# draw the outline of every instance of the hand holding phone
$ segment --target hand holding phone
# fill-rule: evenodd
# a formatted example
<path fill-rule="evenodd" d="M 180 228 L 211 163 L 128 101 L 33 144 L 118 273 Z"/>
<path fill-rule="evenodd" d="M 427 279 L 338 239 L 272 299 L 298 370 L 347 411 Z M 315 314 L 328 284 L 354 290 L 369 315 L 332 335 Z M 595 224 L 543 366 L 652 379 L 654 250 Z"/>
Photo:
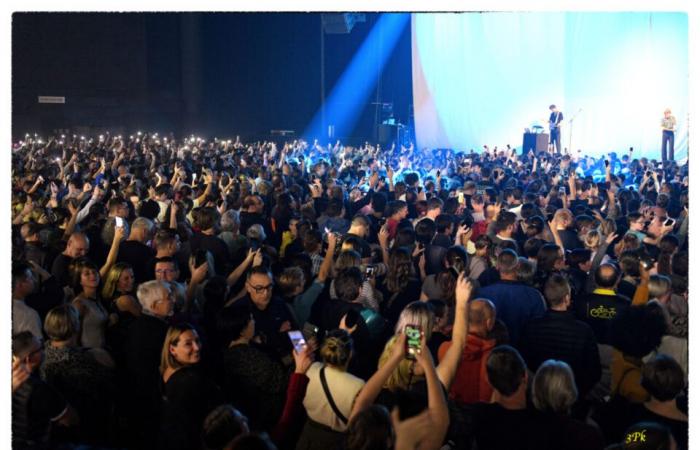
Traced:
<path fill-rule="evenodd" d="M 288 331 L 288 335 L 291 342 L 294 348 L 297 353 L 301 353 L 306 346 L 306 341 L 301 331 L 297 330 Z"/>
<path fill-rule="evenodd" d="M 422 333 L 420 325 L 406 325 L 404 329 L 404 333 L 406 337 L 405 342 L 405 352 L 406 358 L 412 360 L 417 360 L 416 356 L 420 354 L 421 348 L 421 341 Z"/>

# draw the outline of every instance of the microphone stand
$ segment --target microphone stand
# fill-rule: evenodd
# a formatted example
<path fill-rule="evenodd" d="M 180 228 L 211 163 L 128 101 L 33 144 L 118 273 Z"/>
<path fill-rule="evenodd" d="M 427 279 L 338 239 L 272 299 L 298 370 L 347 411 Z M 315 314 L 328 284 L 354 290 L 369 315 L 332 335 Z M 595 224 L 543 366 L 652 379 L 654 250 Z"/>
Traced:
<path fill-rule="evenodd" d="M 572 140 L 572 135 L 573 123 L 574 121 L 577 117 L 583 110 L 583 108 L 580 108 L 576 114 L 569 120 L 569 151 L 573 153 Z"/>

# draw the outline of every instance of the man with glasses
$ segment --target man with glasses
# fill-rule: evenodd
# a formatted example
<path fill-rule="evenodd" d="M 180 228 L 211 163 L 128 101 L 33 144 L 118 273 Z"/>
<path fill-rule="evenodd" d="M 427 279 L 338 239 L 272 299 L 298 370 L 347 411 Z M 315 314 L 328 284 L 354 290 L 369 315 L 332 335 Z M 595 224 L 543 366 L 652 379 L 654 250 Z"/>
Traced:
<path fill-rule="evenodd" d="M 260 340 L 261 347 L 280 358 L 288 356 L 291 351 L 291 344 L 286 334 L 290 330 L 298 328 L 289 309 L 283 300 L 273 295 L 274 284 L 272 276 L 264 266 L 255 266 L 249 271 L 245 285 L 247 293 L 245 297 L 239 300 L 234 304 L 239 306 L 246 303 L 252 312 L 255 323 L 256 338 Z"/>

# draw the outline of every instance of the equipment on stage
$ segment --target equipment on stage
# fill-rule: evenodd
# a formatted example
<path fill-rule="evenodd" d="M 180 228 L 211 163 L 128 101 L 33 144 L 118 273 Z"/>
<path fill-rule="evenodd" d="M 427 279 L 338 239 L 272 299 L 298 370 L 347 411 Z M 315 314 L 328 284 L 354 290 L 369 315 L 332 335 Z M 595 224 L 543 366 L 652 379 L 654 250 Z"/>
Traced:
<path fill-rule="evenodd" d="M 522 154 L 527 154 L 531 150 L 537 153 L 547 151 L 548 144 L 549 140 L 549 134 L 541 132 L 534 133 L 530 131 L 529 133 L 527 128 L 523 136 Z"/>

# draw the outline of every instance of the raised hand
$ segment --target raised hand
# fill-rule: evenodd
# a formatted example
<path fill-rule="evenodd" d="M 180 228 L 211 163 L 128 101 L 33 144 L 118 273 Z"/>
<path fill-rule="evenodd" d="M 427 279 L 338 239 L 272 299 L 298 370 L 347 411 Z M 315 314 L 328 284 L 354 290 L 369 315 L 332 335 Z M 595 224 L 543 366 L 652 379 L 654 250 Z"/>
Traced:
<path fill-rule="evenodd" d="M 473 284 L 469 279 L 463 271 L 459 277 L 455 289 L 455 302 L 458 308 L 462 307 L 466 308 L 467 303 L 471 296 L 473 289 Z"/>

